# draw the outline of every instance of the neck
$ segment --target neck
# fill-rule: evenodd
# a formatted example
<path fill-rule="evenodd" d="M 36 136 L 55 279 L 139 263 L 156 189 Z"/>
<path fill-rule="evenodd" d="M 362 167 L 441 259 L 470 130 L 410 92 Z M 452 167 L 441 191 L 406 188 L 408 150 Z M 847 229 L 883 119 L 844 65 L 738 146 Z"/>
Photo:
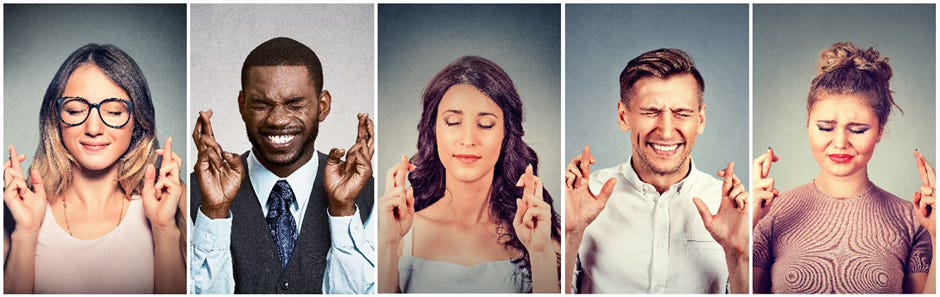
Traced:
<path fill-rule="evenodd" d="M 868 176 L 867 168 L 856 173 L 846 176 L 836 176 L 826 173 L 825 171 L 821 172 L 814 182 L 817 188 L 823 193 L 831 197 L 846 198 L 856 197 L 870 188 L 872 184 Z"/>
<path fill-rule="evenodd" d="M 109 199 L 116 198 L 124 199 L 125 194 L 118 184 L 118 175 L 117 164 L 102 170 L 90 170 L 82 168 L 79 166 L 72 166 L 72 182 L 64 197 L 73 201 L 77 200 L 88 209 L 93 210 L 103 210 L 106 206 Z"/>
<path fill-rule="evenodd" d="M 653 185 L 660 194 L 668 190 L 671 186 L 676 184 L 688 176 L 691 170 L 691 158 L 689 158 L 682 164 L 678 170 L 672 173 L 664 174 L 655 172 L 650 168 L 642 164 L 638 164 L 639 157 L 634 154 L 631 158 L 631 165 L 642 182 Z"/>
<path fill-rule="evenodd" d="M 253 153 L 258 161 L 266 168 L 276 175 L 281 178 L 285 178 L 289 176 L 308 162 L 312 159 L 314 154 L 315 150 L 311 149 L 311 150 L 302 152 L 298 160 L 289 164 L 285 165 L 279 165 L 273 164 L 269 162 L 259 154 L 257 149 L 253 149 Z"/>
<path fill-rule="evenodd" d="M 490 214 L 489 197 L 492 189 L 493 177 L 493 171 L 487 175 L 475 181 L 468 182 L 455 180 L 449 176 L 446 177 L 444 199 L 448 201 L 454 212 L 454 219 L 459 222 L 470 223 L 484 223 L 492 221 Z"/>

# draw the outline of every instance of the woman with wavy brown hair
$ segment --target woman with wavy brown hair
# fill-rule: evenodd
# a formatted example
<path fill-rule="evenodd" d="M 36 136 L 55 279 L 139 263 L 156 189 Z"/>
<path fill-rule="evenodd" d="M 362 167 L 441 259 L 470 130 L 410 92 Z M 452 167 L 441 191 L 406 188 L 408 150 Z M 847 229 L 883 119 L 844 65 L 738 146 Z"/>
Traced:
<path fill-rule="evenodd" d="M 918 151 L 913 152 L 923 186 L 914 194 L 913 204 L 881 189 L 869 179 L 868 166 L 877 145 L 881 140 L 891 110 L 898 106 L 889 87 L 892 71 L 887 58 L 882 58 L 875 48 L 861 49 L 850 43 L 837 43 L 822 53 L 818 74 L 812 82 L 807 102 L 807 131 L 811 150 L 821 170 L 812 182 L 779 195 L 770 174 L 771 165 L 781 159 L 771 150 L 754 160 L 754 226 L 753 276 L 755 293 L 931 293 L 935 291 L 935 264 L 932 260 L 935 238 L 935 171 Z"/>
<path fill-rule="evenodd" d="M 418 153 L 410 161 L 405 157 L 388 172 L 385 192 L 379 200 L 379 292 L 384 293 L 474 293 L 491 292 L 514 293 L 560 293 L 559 275 L 560 229 L 558 217 L 552 207 L 552 199 L 537 176 L 538 156 L 524 141 L 522 102 L 511 79 L 498 65 L 482 57 L 466 56 L 448 65 L 431 80 L 423 95 L 423 112 L 418 127 Z"/>
<path fill-rule="evenodd" d="M 27 177 L 20 165 L 27 158 L 10 145 L 10 158 L 4 166 L 4 203 L 15 224 L 6 234 L 4 293 L 185 293 L 185 224 L 181 215 L 184 187 L 179 177 L 182 159 L 172 151 L 172 140 L 168 139 L 164 149 L 159 149 L 153 103 L 142 71 L 128 54 L 113 45 L 88 44 L 73 52 L 60 67 L 47 88 L 39 113 L 41 142 Z"/>

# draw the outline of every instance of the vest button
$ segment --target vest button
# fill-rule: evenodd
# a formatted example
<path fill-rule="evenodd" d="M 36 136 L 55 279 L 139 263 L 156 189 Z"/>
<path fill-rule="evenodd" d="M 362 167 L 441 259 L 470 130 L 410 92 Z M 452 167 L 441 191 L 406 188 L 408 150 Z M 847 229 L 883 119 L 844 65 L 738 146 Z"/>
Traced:
<path fill-rule="evenodd" d="M 289 282 L 288 281 L 284 281 L 281 285 L 281 289 L 284 290 L 288 290 L 289 286 Z"/>

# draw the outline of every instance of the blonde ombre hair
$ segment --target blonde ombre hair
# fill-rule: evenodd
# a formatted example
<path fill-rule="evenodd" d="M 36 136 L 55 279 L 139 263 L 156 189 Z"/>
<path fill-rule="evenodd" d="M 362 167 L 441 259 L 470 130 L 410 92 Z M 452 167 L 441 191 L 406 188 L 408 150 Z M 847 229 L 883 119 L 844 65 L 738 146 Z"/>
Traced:
<path fill-rule="evenodd" d="M 57 99 L 62 96 L 68 79 L 77 68 L 84 65 L 94 65 L 104 73 L 127 93 L 134 104 L 131 114 L 134 121 L 132 137 L 128 150 L 117 160 L 118 172 L 117 184 L 125 193 L 127 198 L 140 193 L 144 179 L 146 164 L 157 164 L 156 149 L 160 146 L 155 137 L 155 114 L 148 86 L 144 76 L 137 64 L 130 56 L 118 47 L 111 45 L 88 44 L 73 52 L 60 67 L 47 89 L 41 106 L 39 127 L 41 139 L 31 166 L 44 180 L 44 189 L 50 202 L 57 197 L 62 195 L 72 185 L 72 166 L 80 166 L 66 149 L 62 140 L 61 132 L 62 128 L 58 113 Z"/>

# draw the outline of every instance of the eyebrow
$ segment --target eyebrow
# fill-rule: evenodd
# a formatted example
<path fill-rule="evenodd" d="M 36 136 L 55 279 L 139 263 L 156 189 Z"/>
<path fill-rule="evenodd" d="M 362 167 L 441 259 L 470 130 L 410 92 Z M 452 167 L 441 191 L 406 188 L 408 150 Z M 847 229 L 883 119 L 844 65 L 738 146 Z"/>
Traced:
<path fill-rule="evenodd" d="M 851 123 L 846 124 L 846 126 L 859 127 L 868 127 L 872 126 L 870 125 L 871 124 L 850 122 Z M 834 120 L 818 120 L 817 123 L 818 124 L 820 123 L 834 125 L 838 122 Z"/>
<path fill-rule="evenodd" d="M 276 100 L 271 99 L 266 97 L 250 97 L 251 102 L 252 101 L 259 101 L 265 103 L 277 103 Z M 303 101 L 306 99 L 304 97 L 298 96 L 299 97 L 294 97 L 287 99 L 282 102 L 285 104 L 290 104 Z"/>
<path fill-rule="evenodd" d="M 450 109 L 442 112 L 442 114 L 453 113 L 461 115 L 462 115 L 465 113 L 461 110 Z M 498 117 L 495 113 L 487 112 L 480 112 L 476 115 L 479 116 L 492 116 L 498 118 Z"/>

